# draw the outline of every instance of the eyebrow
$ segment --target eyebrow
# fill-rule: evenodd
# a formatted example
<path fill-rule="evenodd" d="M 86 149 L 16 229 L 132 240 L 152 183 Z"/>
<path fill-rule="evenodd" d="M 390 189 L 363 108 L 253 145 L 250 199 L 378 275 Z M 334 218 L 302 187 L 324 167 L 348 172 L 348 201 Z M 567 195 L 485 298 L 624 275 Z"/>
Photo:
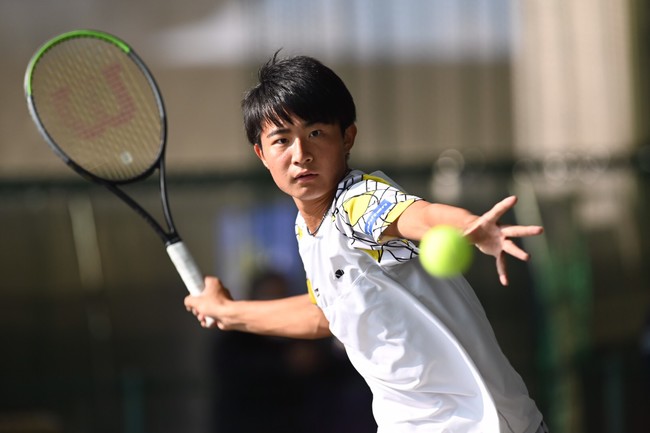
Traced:
<path fill-rule="evenodd" d="M 290 129 L 285 127 L 277 127 L 269 132 L 265 137 L 270 138 L 275 135 L 286 133 L 290 131 Z M 322 123 L 324 122 L 315 121 L 311 121 L 303 124 L 303 127 L 307 128 L 312 126 L 316 124 Z"/>
<path fill-rule="evenodd" d="M 266 138 L 270 138 L 275 135 L 286 133 L 289 131 L 289 128 L 276 128 L 272 130 L 266 135 Z"/>

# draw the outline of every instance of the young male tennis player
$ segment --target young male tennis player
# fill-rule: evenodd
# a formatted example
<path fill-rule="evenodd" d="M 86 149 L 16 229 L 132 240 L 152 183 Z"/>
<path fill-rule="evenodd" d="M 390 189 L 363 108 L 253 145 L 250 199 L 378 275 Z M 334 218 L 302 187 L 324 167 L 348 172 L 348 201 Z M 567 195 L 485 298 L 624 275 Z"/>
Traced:
<path fill-rule="evenodd" d="M 281 190 L 292 197 L 298 209 L 295 227 L 299 250 L 306 271 L 308 294 L 268 301 L 235 301 L 217 278 L 207 276 L 203 295 L 186 297 L 185 305 L 206 326 L 205 317 L 213 317 L 220 329 L 299 338 L 317 338 L 333 334 L 344 345 L 351 362 L 367 382 L 373 393 L 373 411 L 380 433 L 441 432 L 534 433 L 547 431 L 541 416 L 524 383 L 501 351 L 479 300 L 464 278 L 436 279 L 425 272 L 419 263 L 417 242 L 428 229 L 438 224 L 451 224 L 465 231 L 467 238 L 481 251 L 495 257 L 501 284 L 507 284 L 506 254 L 525 261 L 529 257 L 509 238 L 541 234 L 541 226 L 501 226 L 498 219 L 516 203 L 516 197 L 506 198 L 480 217 L 460 208 L 432 203 L 405 192 L 381 174 L 367 174 L 347 167 L 357 130 L 354 100 L 338 75 L 315 59 L 302 56 L 278 59 L 277 54 L 259 71 L 259 83 L 248 92 L 242 104 L 246 132 L 255 152 Z"/>

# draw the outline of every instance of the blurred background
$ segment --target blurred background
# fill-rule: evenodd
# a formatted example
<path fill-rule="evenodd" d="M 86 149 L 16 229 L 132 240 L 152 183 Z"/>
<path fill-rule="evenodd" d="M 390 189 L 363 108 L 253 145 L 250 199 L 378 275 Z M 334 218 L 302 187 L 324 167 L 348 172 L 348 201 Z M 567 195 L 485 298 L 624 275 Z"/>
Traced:
<path fill-rule="evenodd" d="M 178 229 L 205 273 L 219 275 L 237 298 L 269 298 L 304 292 L 304 278 L 293 235 L 293 202 L 277 192 L 245 140 L 238 106 L 245 90 L 255 82 L 257 68 L 281 47 L 283 54 L 308 54 L 323 60 L 344 78 L 357 102 L 359 134 L 350 164 L 365 170 L 382 169 L 410 192 L 482 213 L 504 196 L 515 193 L 521 199 L 509 222 L 545 225 L 546 235 L 523 242 L 533 259 L 526 265 L 510 260 L 511 286 L 499 287 L 492 259 L 479 256 L 468 275 L 486 309 L 505 352 L 526 381 L 554 433 L 633 433 L 650 431 L 650 275 L 647 259 L 649 248 L 650 150 L 648 117 L 650 36 L 650 5 L 642 0 L 209 0 L 0 0 L 0 329 L 0 432 L 373 432 L 368 391 L 347 362 L 336 341 L 294 342 L 202 330 L 182 306 L 185 290 L 156 235 L 130 209 L 111 194 L 76 177 L 49 149 L 30 120 L 23 94 L 23 75 L 31 55 L 51 36 L 81 27 L 113 33 L 130 43 L 149 66 L 162 89 L 169 115 L 168 167 L 170 200 Z M 151 209 L 159 209 L 157 186 L 152 180 L 130 190 Z"/>

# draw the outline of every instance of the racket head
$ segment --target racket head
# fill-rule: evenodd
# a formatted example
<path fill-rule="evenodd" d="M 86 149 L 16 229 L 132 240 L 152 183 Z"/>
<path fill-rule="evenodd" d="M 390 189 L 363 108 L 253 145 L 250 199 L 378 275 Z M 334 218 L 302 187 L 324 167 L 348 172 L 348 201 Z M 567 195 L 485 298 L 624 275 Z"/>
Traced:
<path fill-rule="evenodd" d="M 115 36 L 95 30 L 75 30 L 54 37 L 37 50 L 30 61 L 25 76 L 24 89 L 30 113 L 40 132 L 57 155 L 84 177 L 116 184 L 130 183 L 148 177 L 160 164 L 165 152 L 167 128 L 164 104 L 158 87 L 150 71 L 129 45 Z"/>

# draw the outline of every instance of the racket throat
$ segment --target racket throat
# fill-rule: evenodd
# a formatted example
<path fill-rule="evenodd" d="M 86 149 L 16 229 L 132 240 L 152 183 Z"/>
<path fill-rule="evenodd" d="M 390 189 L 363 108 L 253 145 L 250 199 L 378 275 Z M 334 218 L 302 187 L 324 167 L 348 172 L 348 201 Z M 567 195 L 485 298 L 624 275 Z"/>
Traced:
<path fill-rule="evenodd" d="M 174 245 L 174 244 L 183 243 L 181 238 L 177 233 L 173 232 L 174 233 L 169 233 L 166 235 L 165 246 L 167 248 Z"/>

